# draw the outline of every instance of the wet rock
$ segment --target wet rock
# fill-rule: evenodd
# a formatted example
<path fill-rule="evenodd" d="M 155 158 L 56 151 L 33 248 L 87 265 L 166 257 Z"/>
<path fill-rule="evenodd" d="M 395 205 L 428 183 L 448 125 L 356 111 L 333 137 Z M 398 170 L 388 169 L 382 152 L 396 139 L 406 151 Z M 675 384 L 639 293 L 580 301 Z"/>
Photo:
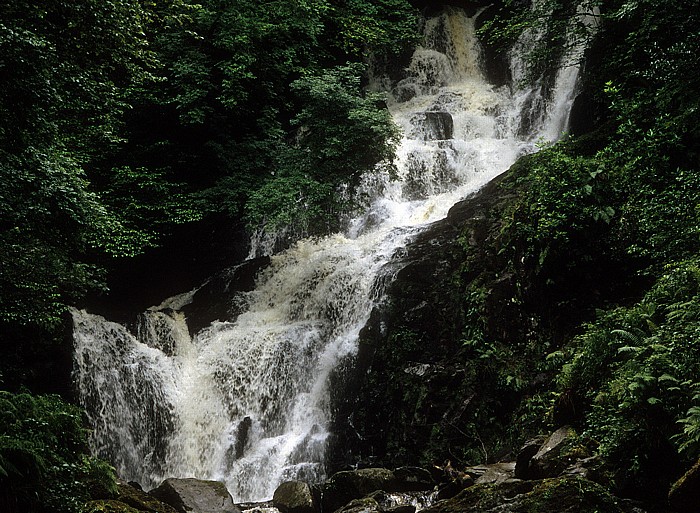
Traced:
<path fill-rule="evenodd" d="M 447 112 L 437 111 L 427 111 L 415 114 L 411 120 L 412 124 L 417 127 L 416 133 L 411 135 L 415 137 L 419 136 L 425 140 L 444 140 L 453 138 L 454 124 L 451 114 Z"/>
<path fill-rule="evenodd" d="M 527 479 L 528 477 L 530 461 L 534 455 L 538 453 L 542 444 L 546 441 L 546 437 L 542 436 L 527 441 L 521 448 L 516 458 L 514 473 L 514 477 L 520 479 Z"/>
<path fill-rule="evenodd" d="M 669 493 L 669 503 L 673 509 L 680 513 L 696 513 L 700 512 L 700 458 L 687 473 L 681 477 L 677 482 L 673 484 Z"/>
<path fill-rule="evenodd" d="M 323 485 L 322 500 L 322 508 L 324 512 L 329 512 L 334 511 L 344 506 L 355 499 L 360 499 L 377 490 L 384 490 L 394 477 L 393 471 L 381 468 L 368 468 L 354 471 L 345 471 L 336 473 Z"/>
<path fill-rule="evenodd" d="M 160 501 L 151 495 L 143 491 L 138 483 L 126 483 L 122 481 L 118 481 L 117 486 L 117 500 L 139 511 L 158 513 L 176 513 L 176 510 L 170 505 Z"/>
<path fill-rule="evenodd" d="M 150 492 L 152 496 L 170 505 L 179 513 L 241 513 L 240 509 L 233 504 L 233 500 L 223 482 L 202 480 L 191 478 L 179 479 L 171 478 L 165 480 L 160 486 Z"/>
<path fill-rule="evenodd" d="M 514 479 L 515 462 L 505 462 L 503 463 L 499 463 L 469 467 L 464 471 L 475 480 L 475 484 L 502 483 Z"/>
<path fill-rule="evenodd" d="M 281 484 L 275 491 L 273 497 L 273 506 L 280 510 L 281 513 L 316 513 L 318 508 L 315 502 L 311 488 L 307 483 L 299 481 L 289 481 Z"/>
<path fill-rule="evenodd" d="M 429 472 L 424 469 L 412 467 L 404 467 L 394 471 L 382 468 L 370 468 L 351 471 L 345 471 L 334 474 L 323 486 L 323 496 L 322 500 L 324 512 L 334 511 L 355 499 L 363 498 L 376 491 L 391 492 L 405 492 L 430 490 L 435 484 Z"/>
<path fill-rule="evenodd" d="M 364 498 L 355 499 L 351 501 L 344 506 L 335 511 L 337 513 L 378 513 L 382 511 L 376 500 L 370 497 L 362 497 Z"/>
<path fill-rule="evenodd" d="M 425 513 L 519 513 L 544 512 L 571 513 L 622 513 L 614 498 L 600 485 L 583 479 L 567 477 L 534 481 L 511 480 L 505 482 L 475 485 L 465 490 L 453 498 L 439 502 L 423 511 Z"/>
<path fill-rule="evenodd" d="M 576 434 L 570 427 L 564 426 L 555 431 L 544 443 L 530 461 L 527 473 L 527 478 L 532 479 L 539 479 L 549 477 L 555 477 L 562 473 L 573 461 L 567 458 L 563 458 L 566 449 L 570 447 L 572 438 Z"/>
<path fill-rule="evenodd" d="M 193 335 L 216 320 L 224 321 L 233 320 L 244 310 L 245 302 L 242 293 L 252 290 L 255 286 L 255 280 L 258 273 L 264 268 L 268 266 L 270 261 L 268 256 L 248 260 L 240 264 L 220 272 L 212 277 L 194 293 L 191 303 L 183 306 L 181 310 L 186 315 L 189 332 Z"/>
<path fill-rule="evenodd" d="M 423 491 L 432 489 L 435 484 L 431 474 L 428 470 L 418 467 L 402 467 L 394 470 L 394 478 L 387 491 L 396 492 L 400 492 Z"/>

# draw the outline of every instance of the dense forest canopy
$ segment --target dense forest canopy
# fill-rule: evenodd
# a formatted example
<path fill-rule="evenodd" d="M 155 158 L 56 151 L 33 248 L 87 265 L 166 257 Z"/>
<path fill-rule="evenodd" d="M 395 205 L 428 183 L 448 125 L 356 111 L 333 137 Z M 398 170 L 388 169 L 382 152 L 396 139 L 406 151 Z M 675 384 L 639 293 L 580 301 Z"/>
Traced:
<path fill-rule="evenodd" d="M 333 231 L 352 204 L 352 195 L 338 194 L 339 187 L 352 187 L 361 173 L 375 169 L 391 170 L 393 152 L 400 136 L 379 96 L 362 90 L 367 56 L 397 56 L 417 43 L 417 10 L 405 0 L 164 0 L 53 0 L 38 2 L 1 0 L 0 9 L 0 387 L 15 392 L 27 385 L 34 392 L 57 391 L 45 383 L 55 366 L 70 366 L 64 335 L 67 309 L 89 294 L 106 289 L 106 271 L 166 241 L 178 225 L 197 223 L 214 216 L 250 230 L 286 228 L 293 238 Z M 519 286 L 514 304 L 526 312 L 534 298 L 548 297 L 557 316 L 588 322 L 566 326 L 566 336 L 553 342 L 545 328 L 519 347 L 491 337 L 480 284 L 466 285 L 461 308 L 471 313 L 463 342 L 486 362 L 503 364 L 491 370 L 503 393 L 525 396 L 518 414 L 529 426 L 534 414 L 569 407 L 569 419 L 598 440 L 600 453 L 613 461 L 617 485 L 635 492 L 676 476 L 679 468 L 700 456 L 700 332 L 700 75 L 700 12 L 691 0 L 586 0 L 601 22 L 595 35 L 579 24 L 580 37 L 590 39 L 581 94 L 588 116 L 579 116 L 574 136 L 533 156 L 505 184 L 518 193 L 504 212 L 498 239 L 500 261 Z M 26 391 L 0 394 L 0 510 L 75 511 L 93 491 L 114 485 L 109 467 L 85 455 L 85 435 L 77 410 L 54 397 L 33 396 Z M 534 75 L 550 68 L 579 12 L 577 2 L 544 0 L 532 11 L 526 1 L 500 1 L 481 35 L 485 43 L 511 42 L 528 27 L 549 31 L 551 45 L 528 49 Z M 544 389 L 526 391 L 522 385 L 540 370 L 552 379 Z M 576 276 L 608 281 L 599 287 L 577 287 Z M 598 309 L 597 316 L 573 315 Z"/>

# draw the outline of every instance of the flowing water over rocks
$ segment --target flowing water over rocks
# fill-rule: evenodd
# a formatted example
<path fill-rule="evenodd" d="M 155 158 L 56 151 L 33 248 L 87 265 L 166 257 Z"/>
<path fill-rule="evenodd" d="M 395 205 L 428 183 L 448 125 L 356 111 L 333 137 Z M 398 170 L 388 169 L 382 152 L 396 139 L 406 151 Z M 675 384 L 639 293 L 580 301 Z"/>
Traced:
<path fill-rule="evenodd" d="M 325 476 L 324 460 L 332 421 L 330 383 L 339 384 L 336 373 L 355 358 L 358 338 L 393 271 L 385 265 L 422 227 L 445 216 L 450 207 L 507 169 L 519 156 L 533 151 L 539 138 L 555 139 L 566 125 L 566 109 L 557 107 L 570 99 L 576 68 L 562 73 L 549 97 L 532 100 L 542 89 L 521 90 L 509 86 L 493 87 L 483 76 L 480 49 L 475 36 L 475 18 L 451 8 L 425 22 L 426 46 L 416 49 L 404 79 L 394 83 L 376 73 L 371 87 L 389 91 L 389 108 L 405 135 L 398 152 L 398 180 L 379 175 L 367 177 L 360 191 L 369 199 L 367 211 L 350 222 L 346 232 L 319 239 L 299 241 L 286 251 L 269 256 L 269 265 L 258 274 L 255 287 L 246 287 L 227 298 L 235 304 L 223 308 L 217 321 L 192 329 L 184 312 L 194 311 L 199 288 L 171 299 L 141 314 L 138 326 L 126 327 L 83 311 L 75 312 L 75 381 L 93 429 L 91 440 L 93 451 L 111 462 L 125 479 L 136 481 L 151 489 L 166 477 L 192 477 L 224 481 L 236 502 L 268 500 L 281 482 L 294 479 L 319 483 Z"/>

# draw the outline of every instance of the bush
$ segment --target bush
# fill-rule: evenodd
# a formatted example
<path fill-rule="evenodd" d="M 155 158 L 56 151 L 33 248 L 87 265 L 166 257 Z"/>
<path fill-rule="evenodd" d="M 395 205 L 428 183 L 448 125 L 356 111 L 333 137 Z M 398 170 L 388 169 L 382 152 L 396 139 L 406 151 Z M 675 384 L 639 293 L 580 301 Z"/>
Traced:
<path fill-rule="evenodd" d="M 588 413 L 584 422 L 587 434 L 600 442 L 600 450 L 617 472 L 618 484 L 623 487 L 641 490 L 645 487 L 660 489 L 658 480 L 669 479 L 679 471 L 679 452 L 690 462 L 700 455 L 699 447 L 700 419 L 697 414 L 700 367 L 700 260 L 696 258 L 670 267 L 640 302 L 632 306 L 610 310 L 585 328 L 559 378 L 561 388 L 576 397 Z"/>
<path fill-rule="evenodd" d="M 94 496 L 103 497 L 116 493 L 115 471 L 109 465 L 88 455 L 86 431 L 82 424 L 81 410 L 66 403 L 56 395 L 36 396 L 26 393 L 14 394 L 0 391 L 0 510 L 9 513 L 77 512 L 87 500 Z"/>

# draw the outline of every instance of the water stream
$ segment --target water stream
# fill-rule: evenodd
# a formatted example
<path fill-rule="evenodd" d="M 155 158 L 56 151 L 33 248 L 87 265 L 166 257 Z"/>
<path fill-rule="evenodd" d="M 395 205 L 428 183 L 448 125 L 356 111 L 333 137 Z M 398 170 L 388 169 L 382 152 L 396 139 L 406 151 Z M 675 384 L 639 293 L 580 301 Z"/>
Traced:
<path fill-rule="evenodd" d="M 324 477 L 324 453 L 329 436 L 329 378 L 338 365 L 354 357 L 359 332 L 382 293 L 382 270 L 392 254 L 427 224 L 444 217 L 451 206 L 508 168 L 519 156 L 534 151 L 537 140 L 557 138 L 564 129 L 578 69 L 574 65 L 561 71 L 550 97 L 534 102 L 524 100 L 538 94 L 538 89 L 494 88 L 483 76 L 480 49 L 474 34 L 474 20 L 455 8 L 425 22 L 426 44 L 416 50 L 404 79 L 393 84 L 379 74 L 373 77 L 372 88 L 389 90 L 389 110 L 405 134 L 398 152 L 399 180 L 380 175 L 368 176 L 361 187 L 370 199 L 367 210 L 349 223 L 347 231 L 321 239 L 301 240 L 287 250 L 271 257 L 271 265 L 258 276 L 256 289 L 242 296 L 247 310 L 236 319 L 222 319 L 191 337 L 181 307 L 192 300 L 193 290 L 143 312 L 138 328 L 129 328 L 83 311 L 75 311 L 75 382 L 93 428 L 92 450 L 110 461 L 124 479 L 139 481 L 146 489 L 156 486 L 165 477 L 194 477 L 224 481 L 237 502 L 268 500 L 280 482 L 290 479 L 318 481 Z M 523 116 L 531 130 L 522 135 Z M 513 73 L 521 66 L 514 58 Z"/>

